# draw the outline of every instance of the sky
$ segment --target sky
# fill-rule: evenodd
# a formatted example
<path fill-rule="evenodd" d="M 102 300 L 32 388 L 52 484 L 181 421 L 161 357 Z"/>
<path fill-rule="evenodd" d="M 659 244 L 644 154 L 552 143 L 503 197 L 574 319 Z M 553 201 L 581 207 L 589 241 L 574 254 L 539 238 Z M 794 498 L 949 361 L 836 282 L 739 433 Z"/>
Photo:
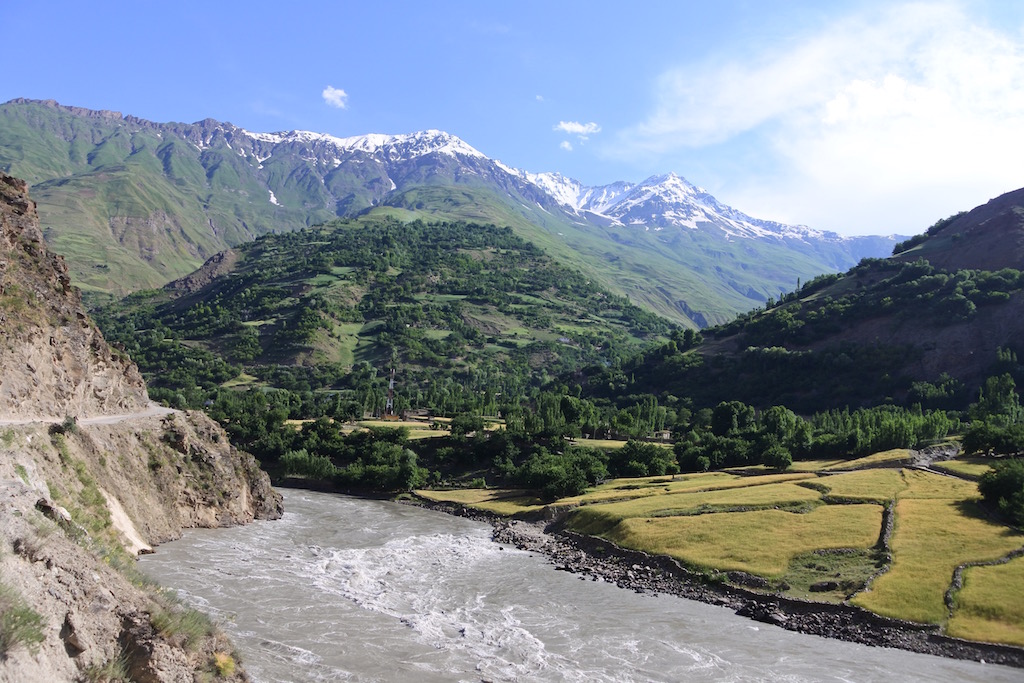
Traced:
<path fill-rule="evenodd" d="M 956 0 L 930 2 L 689 0 L 624 2 L 554 0 L 247 2 L 10 0 L 0 4 L 5 66 L 0 77 L 0 101 L 23 97 L 130 114 L 158 122 L 218 119 L 258 133 L 300 129 L 345 136 L 439 129 L 456 135 L 488 156 L 529 172 L 556 171 L 592 186 L 674 172 L 749 215 L 849 234 L 918 234 L 939 219 L 1024 186 L 1024 1 Z"/>

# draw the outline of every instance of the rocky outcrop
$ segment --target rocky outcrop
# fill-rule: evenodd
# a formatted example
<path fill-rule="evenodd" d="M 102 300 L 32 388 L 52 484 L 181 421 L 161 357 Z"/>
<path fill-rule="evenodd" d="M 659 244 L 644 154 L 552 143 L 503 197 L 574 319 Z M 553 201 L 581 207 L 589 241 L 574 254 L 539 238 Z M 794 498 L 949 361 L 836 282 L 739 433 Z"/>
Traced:
<path fill-rule="evenodd" d="M 135 576 L 134 553 L 180 536 L 183 528 L 225 526 L 281 516 L 281 498 L 251 455 L 233 448 L 218 425 L 201 413 L 175 414 L 80 426 L 38 423 L 0 428 L 0 591 L 15 591 L 40 617 L 41 644 L 18 644 L 0 658 L 0 682 L 89 680 L 90 671 L 120 662 L 131 672 L 130 681 L 191 681 L 195 672 L 212 672 L 233 649 L 211 624 L 199 640 L 182 641 L 174 626 L 181 609 Z"/>
<path fill-rule="evenodd" d="M 168 284 L 167 288 L 188 294 L 197 292 L 217 278 L 231 271 L 238 260 L 238 253 L 233 248 L 218 253 L 211 257 L 198 269 L 192 273 Z"/>
<path fill-rule="evenodd" d="M 281 516 L 281 498 L 251 455 L 234 449 L 222 428 L 203 414 L 150 409 L 145 385 L 135 365 L 124 355 L 111 350 L 84 311 L 62 258 L 48 251 L 24 183 L 0 173 L 0 397 L 0 611 L 15 610 L 21 619 L 12 637 L 9 619 L 0 620 L 0 681 L 132 680 L 150 682 L 206 680 L 246 680 L 225 637 L 206 619 L 175 604 L 140 576 L 134 566 L 134 554 L 180 536 L 183 528 L 227 526 Z"/>
<path fill-rule="evenodd" d="M 37 507 L 39 491 L 18 480 L 0 482 L 0 540 L 5 551 L 0 555 L 0 587 L 9 595 L 14 595 L 36 618 L 37 636 L 23 635 L 0 652 L 0 683 L 46 683 L 87 680 L 128 680 L 152 683 L 176 683 L 195 680 L 248 681 L 227 640 L 202 615 L 189 611 L 161 594 L 140 589 L 127 575 L 113 568 L 112 554 L 104 561 L 73 540 L 69 533 Z"/>
<path fill-rule="evenodd" d="M 54 418 L 69 415 L 80 417 L 130 413 L 144 409 L 149 403 L 144 382 L 136 366 L 125 356 L 112 350 L 83 310 L 79 291 L 72 286 L 64 258 L 49 251 L 45 245 L 34 203 L 28 197 L 26 183 L 0 172 L 0 419 Z"/>

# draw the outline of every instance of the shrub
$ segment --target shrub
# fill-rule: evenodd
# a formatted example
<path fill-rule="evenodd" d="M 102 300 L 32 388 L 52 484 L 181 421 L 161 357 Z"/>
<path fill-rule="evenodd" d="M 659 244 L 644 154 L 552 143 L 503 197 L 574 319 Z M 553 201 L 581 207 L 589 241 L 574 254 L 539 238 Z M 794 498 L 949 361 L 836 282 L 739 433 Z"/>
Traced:
<path fill-rule="evenodd" d="M 0 658 L 4 658 L 12 649 L 19 645 L 23 645 L 34 651 L 40 643 L 44 640 L 42 616 L 27 605 L 23 599 L 10 587 L 0 583 Z"/>
<path fill-rule="evenodd" d="M 114 681 L 125 681 L 130 680 L 130 667 L 127 653 L 123 649 L 118 655 L 108 660 L 102 664 L 94 664 L 87 667 L 83 670 L 83 679 L 91 683 L 108 683 Z"/>
<path fill-rule="evenodd" d="M 213 656 L 213 666 L 219 676 L 225 678 L 229 677 L 234 673 L 236 665 L 234 658 L 230 654 L 222 652 L 216 652 Z"/>
<path fill-rule="evenodd" d="M 287 476 L 296 476 L 314 479 L 329 479 L 336 474 L 337 469 L 328 457 L 317 454 L 310 454 L 305 448 L 289 451 L 282 456 L 279 462 L 283 472 Z"/>
<path fill-rule="evenodd" d="M 209 618 L 204 614 L 195 609 L 178 607 L 179 608 L 161 608 L 153 611 L 151 618 L 152 624 L 160 634 L 168 638 L 177 640 L 190 650 L 194 650 L 202 639 L 213 633 L 213 625 Z"/>
<path fill-rule="evenodd" d="M 61 423 L 55 423 L 50 426 L 49 431 L 52 434 L 75 434 L 78 430 L 78 426 L 77 419 L 70 415 L 65 417 Z"/>
<path fill-rule="evenodd" d="M 985 502 L 990 505 L 997 508 L 1013 524 L 1019 527 L 1024 526 L 1024 460 L 1014 458 L 998 464 L 991 470 L 983 475 L 979 482 L 979 489 Z"/>

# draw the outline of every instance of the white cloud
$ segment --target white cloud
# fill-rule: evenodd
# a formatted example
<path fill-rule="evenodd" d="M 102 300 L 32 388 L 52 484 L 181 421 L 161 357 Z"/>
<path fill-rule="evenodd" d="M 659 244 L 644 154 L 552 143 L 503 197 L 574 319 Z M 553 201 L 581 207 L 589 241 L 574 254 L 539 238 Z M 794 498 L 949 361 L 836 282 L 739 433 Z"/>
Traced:
<path fill-rule="evenodd" d="M 589 136 L 600 132 L 601 128 L 597 123 L 593 122 L 587 123 L 583 123 L 572 121 L 560 121 L 557 125 L 553 127 L 554 130 L 577 136 L 582 140 L 586 140 Z"/>
<path fill-rule="evenodd" d="M 539 94 L 535 96 L 536 101 L 539 102 L 544 102 L 544 97 L 541 95 Z"/>
<path fill-rule="evenodd" d="M 341 109 L 345 109 L 347 105 L 348 94 L 342 89 L 328 85 L 322 92 L 322 96 L 325 103 L 329 106 Z"/>
<path fill-rule="evenodd" d="M 652 114 L 620 135 L 615 156 L 663 161 L 703 149 L 724 154 L 750 153 L 753 145 L 763 161 L 758 174 L 728 182 L 728 201 L 755 215 L 804 222 L 817 227 L 859 232 L 920 230 L 942 215 L 967 208 L 1024 183 L 1024 41 L 1016 34 L 977 24 L 957 4 L 907 4 L 872 15 L 845 18 L 812 35 L 765 47 L 741 60 L 732 57 L 665 71 L 656 82 L 660 99 Z"/>
<path fill-rule="evenodd" d="M 573 145 L 568 141 L 562 141 L 559 146 L 562 150 L 570 152 L 573 151 Z"/>

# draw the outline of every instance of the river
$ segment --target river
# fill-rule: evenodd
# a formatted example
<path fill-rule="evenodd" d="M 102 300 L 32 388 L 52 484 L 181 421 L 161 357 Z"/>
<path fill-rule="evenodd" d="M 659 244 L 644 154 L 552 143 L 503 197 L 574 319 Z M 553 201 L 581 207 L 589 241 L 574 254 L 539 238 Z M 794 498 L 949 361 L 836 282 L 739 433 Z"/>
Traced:
<path fill-rule="evenodd" d="M 406 505 L 297 490 L 284 490 L 286 513 L 282 520 L 220 530 L 193 530 L 140 559 L 140 568 L 164 585 L 176 589 L 185 601 L 211 614 L 232 638 L 251 677 L 262 682 L 351 681 L 522 681 L 979 681 L 1021 681 L 1021 670 L 858 645 L 794 633 L 739 617 L 725 609 L 668 596 L 642 595 L 554 570 L 545 557 L 492 543 L 489 525 Z"/>

